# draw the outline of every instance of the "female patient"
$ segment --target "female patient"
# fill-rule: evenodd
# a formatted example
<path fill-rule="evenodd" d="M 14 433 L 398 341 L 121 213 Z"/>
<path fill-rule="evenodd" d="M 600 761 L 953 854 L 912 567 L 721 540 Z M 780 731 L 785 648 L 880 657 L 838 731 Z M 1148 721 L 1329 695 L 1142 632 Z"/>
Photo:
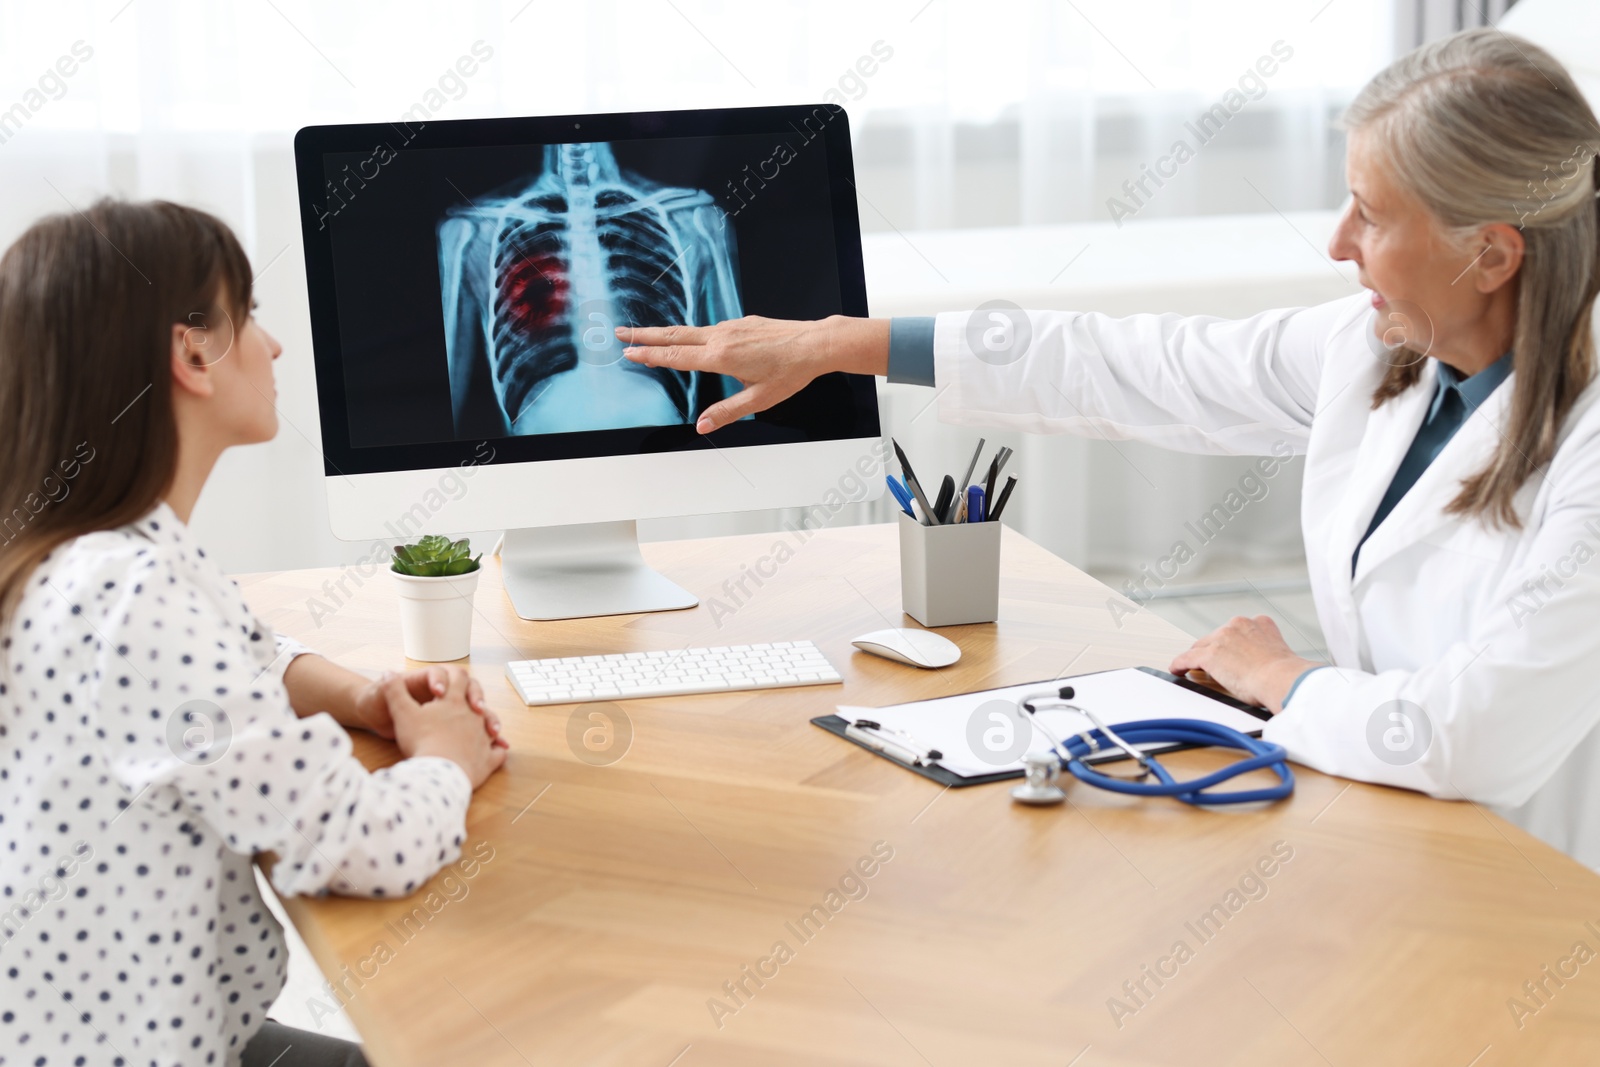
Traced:
<path fill-rule="evenodd" d="M 215 217 L 170 203 L 108 203 L 36 223 L 0 260 L 0 826 L 0 1064 L 361 1064 L 358 1048 L 266 1022 L 285 975 L 283 933 L 258 894 L 251 857 L 274 852 L 273 880 L 279 892 L 404 896 L 459 854 L 471 792 L 505 761 L 505 745 L 477 687 L 460 668 L 416 671 L 371 682 L 272 634 L 185 528 L 199 494 L 224 448 L 269 440 L 277 430 L 272 363 L 281 350 L 251 317 L 252 270 L 234 236 Z M 394 737 L 406 759 L 372 774 L 352 757 L 347 725 Z"/>

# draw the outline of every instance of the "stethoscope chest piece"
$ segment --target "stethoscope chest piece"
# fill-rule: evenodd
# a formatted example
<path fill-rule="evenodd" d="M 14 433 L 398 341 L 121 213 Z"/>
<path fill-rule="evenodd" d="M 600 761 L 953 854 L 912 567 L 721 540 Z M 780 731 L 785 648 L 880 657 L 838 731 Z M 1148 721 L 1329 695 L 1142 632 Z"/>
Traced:
<path fill-rule="evenodd" d="M 1037 806 L 1046 806 L 1060 803 L 1066 799 L 1066 794 L 1057 783 L 1060 771 L 1060 764 L 1054 752 L 1030 752 L 1023 757 L 1025 780 L 1010 791 L 1014 801 Z"/>

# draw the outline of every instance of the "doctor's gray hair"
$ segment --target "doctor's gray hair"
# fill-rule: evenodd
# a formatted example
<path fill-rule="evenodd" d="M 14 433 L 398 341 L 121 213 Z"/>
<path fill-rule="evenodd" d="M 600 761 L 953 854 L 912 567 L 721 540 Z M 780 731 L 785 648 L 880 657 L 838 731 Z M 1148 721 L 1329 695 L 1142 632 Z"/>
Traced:
<path fill-rule="evenodd" d="M 1595 374 L 1591 315 L 1600 283 L 1600 229 L 1596 158 L 1600 153 L 1600 123 L 1565 68 L 1541 47 L 1489 27 L 1459 33 L 1409 52 L 1370 80 L 1346 111 L 1343 126 L 1375 137 L 1396 182 L 1421 201 L 1471 258 L 1481 227 L 1502 222 L 1519 227 L 1526 251 L 1515 284 L 1517 304 L 1513 350 L 1514 387 L 1507 429 L 1490 464 L 1464 481 L 1448 511 L 1482 517 L 1494 525 L 1520 526 L 1513 499 L 1524 482 L 1552 458 L 1565 417 Z M 1410 388 L 1420 377 L 1423 360 L 1420 353 L 1391 367 L 1373 395 L 1374 408 Z"/>

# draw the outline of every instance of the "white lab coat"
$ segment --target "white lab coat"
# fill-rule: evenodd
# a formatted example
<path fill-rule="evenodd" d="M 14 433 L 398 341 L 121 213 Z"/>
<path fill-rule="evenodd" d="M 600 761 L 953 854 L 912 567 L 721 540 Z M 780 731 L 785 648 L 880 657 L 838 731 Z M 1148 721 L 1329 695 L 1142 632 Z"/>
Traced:
<path fill-rule="evenodd" d="M 1463 477 L 1481 468 L 1505 432 L 1514 374 L 1469 419 L 1362 547 L 1353 577 L 1350 558 L 1424 417 L 1435 387 L 1435 360 L 1412 389 L 1373 411 L 1370 398 L 1386 367 L 1367 340 L 1374 314 L 1365 293 L 1313 308 L 1277 310 L 1240 320 L 1155 314 L 1116 319 L 1093 313 L 1029 312 L 1032 336 L 1020 359 L 1010 363 L 978 359 L 967 345 L 967 313 L 940 314 L 934 340 L 940 421 L 1140 440 L 1184 451 L 1252 455 L 1282 454 L 1284 442 L 1305 457 L 1302 521 L 1314 601 L 1334 667 L 1311 674 L 1263 733 L 1299 762 L 1330 774 L 1481 802 L 1593 868 L 1600 868 L 1600 526 L 1600 389 L 1591 385 L 1567 421 L 1555 458 L 1526 482 L 1516 499 L 1522 529 L 1497 529 L 1443 511 Z"/>

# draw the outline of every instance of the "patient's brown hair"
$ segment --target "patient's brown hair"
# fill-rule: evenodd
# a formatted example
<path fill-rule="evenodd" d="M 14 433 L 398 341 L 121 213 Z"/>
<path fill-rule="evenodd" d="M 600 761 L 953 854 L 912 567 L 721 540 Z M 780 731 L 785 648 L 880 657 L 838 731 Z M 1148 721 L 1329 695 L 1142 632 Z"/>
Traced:
<path fill-rule="evenodd" d="M 0 624 L 11 614 L 29 577 L 52 550 L 83 534 L 120 527 L 144 515 L 164 497 L 175 475 L 178 447 L 170 367 L 173 324 L 222 326 L 226 315 L 242 324 L 251 302 L 252 277 L 247 257 L 229 228 L 211 214 L 173 203 L 101 200 L 87 210 L 48 216 L 31 226 L 0 258 Z"/>

